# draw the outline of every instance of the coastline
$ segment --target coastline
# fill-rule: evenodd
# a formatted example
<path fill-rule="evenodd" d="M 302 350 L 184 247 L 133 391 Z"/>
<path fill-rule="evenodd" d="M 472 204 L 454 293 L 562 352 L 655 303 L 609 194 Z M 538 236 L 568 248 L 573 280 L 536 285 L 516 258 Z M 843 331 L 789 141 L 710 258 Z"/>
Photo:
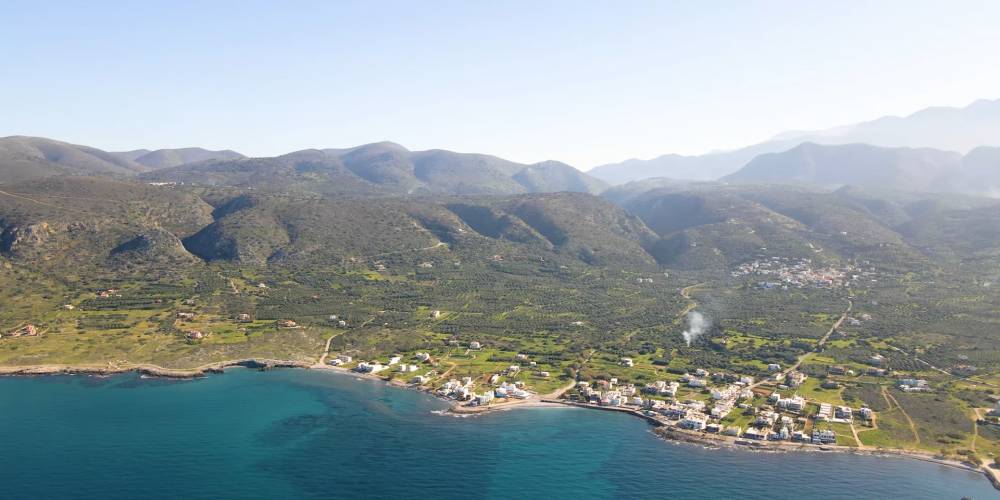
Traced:
<path fill-rule="evenodd" d="M 600 406 L 535 395 L 529 398 L 479 407 L 462 406 L 458 402 L 437 396 L 430 388 L 405 383 L 370 374 L 357 373 L 347 369 L 319 363 L 261 358 L 246 358 L 212 363 L 189 369 L 166 368 L 151 364 L 59 364 L 0 366 L 0 376 L 88 375 L 93 376 L 104 376 L 134 372 L 147 376 L 180 379 L 192 379 L 214 374 L 223 374 L 226 368 L 241 367 L 264 371 L 275 368 L 293 368 L 317 370 L 351 376 L 361 380 L 379 381 L 400 388 L 416 390 L 450 403 L 447 413 L 458 415 L 475 415 L 521 408 L 536 408 L 573 407 L 621 413 L 640 418 L 654 427 L 653 432 L 660 438 L 670 442 L 694 444 L 714 448 L 724 448 L 734 450 L 772 452 L 846 453 L 860 455 L 907 458 L 972 472 L 983 474 L 996 489 L 1000 490 L 1000 471 L 991 469 L 988 465 L 976 466 L 970 463 L 936 457 L 928 452 L 900 449 L 862 449 L 847 446 L 780 443 L 748 440 L 736 437 L 696 432 L 665 425 L 660 421 L 632 408 Z"/>

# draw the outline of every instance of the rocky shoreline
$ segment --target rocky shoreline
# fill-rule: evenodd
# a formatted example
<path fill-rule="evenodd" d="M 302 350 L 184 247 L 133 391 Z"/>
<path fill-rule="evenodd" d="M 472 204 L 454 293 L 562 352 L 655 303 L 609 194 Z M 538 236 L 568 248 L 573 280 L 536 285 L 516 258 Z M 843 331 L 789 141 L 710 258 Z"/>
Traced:
<path fill-rule="evenodd" d="M 218 362 L 191 369 L 181 369 L 167 368 L 151 364 L 97 365 L 78 365 L 56 364 L 17 366 L 0 366 L 0 376 L 78 375 L 88 375 L 105 376 L 133 372 L 149 376 L 168 378 L 187 379 L 202 377 L 212 373 L 223 373 L 226 367 L 242 367 L 261 370 L 276 368 L 311 368 L 312 364 L 305 362 L 255 358 L 242 359 Z"/>

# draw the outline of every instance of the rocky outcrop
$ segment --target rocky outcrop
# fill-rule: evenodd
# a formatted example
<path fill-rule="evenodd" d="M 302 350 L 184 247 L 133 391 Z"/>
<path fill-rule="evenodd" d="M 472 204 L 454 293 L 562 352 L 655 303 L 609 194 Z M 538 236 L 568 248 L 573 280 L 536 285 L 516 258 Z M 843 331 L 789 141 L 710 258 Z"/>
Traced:
<path fill-rule="evenodd" d="M 5 227 L 0 235 L 0 252 L 11 254 L 22 253 L 38 249 L 49 237 L 52 234 L 53 230 L 47 222 L 41 222 L 19 225 L 13 225 Z"/>
<path fill-rule="evenodd" d="M 115 263 L 127 264 L 170 263 L 192 263 L 198 259 L 187 251 L 178 237 L 172 233 L 161 228 L 151 228 L 122 243 L 111 250 L 109 258 Z"/>

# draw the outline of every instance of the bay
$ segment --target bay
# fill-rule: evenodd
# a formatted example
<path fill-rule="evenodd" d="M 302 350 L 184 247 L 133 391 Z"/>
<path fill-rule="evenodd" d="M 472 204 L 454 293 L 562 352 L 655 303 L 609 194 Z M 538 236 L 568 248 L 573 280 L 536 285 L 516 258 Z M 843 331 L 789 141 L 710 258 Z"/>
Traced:
<path fill-rule="evenodd" d="M 736 450 L 714 450 L 659 440 L 644 421 L 626 415 L 574 408 L 531 408 L 461 418 L 440 413 L 448 405 L 427 395 L 345 375 L 310 370 L 275 370 L 264 372 L 238 369 L 196 380 L 149 379 L 130 374 L 105 378 L 69 376 L 0 378 L 0 498 L 435 498 L 757 498 L 780 499 L 817 498 L 995 498 L 1000 496 L 982 475 L 910 459 L 814 453 L 766 453 Z"/>

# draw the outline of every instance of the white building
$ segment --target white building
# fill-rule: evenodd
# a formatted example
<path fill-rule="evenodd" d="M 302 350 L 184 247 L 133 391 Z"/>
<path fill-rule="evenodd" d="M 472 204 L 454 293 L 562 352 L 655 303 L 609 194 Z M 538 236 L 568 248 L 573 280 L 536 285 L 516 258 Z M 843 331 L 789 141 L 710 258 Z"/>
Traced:
<path fill-rule="evenodd" d="M 707 419 L 705 415 L 693 413 L 689 413 L 688 415 L 682 418 L 678 424 L 681 428 L 693 430 L 702 430 L 706 427 Z"/>
<path fill-rule="evenodd" d="M 801 413 L 805 408 L 807 403 L 805 399 L 797 395 L 791 398 L 784 398 L 777 402 L 778 407 L 790 412 Z"/>
<path fill-rule="evenodd" d="M 831 444 L 836 443 L 836 433 L 831 430 L 827 429 L 825 430 L 814 430 L 812 436 L 812 442 L 815 444 Z"/>
<path fill-rule="evenodd" d="M 845 406 L 839 406 L 835 409 L 834 414 L 835 418 L 840 419 L 849 420 L 853 420 L 853 412 L 852 408 Z"/>
<path fill-rule="evenodd" d="M 363 362 L 359 363 L 355 369 L 356 371 L 364 373 L 372 373 L 372 374 L 380 372 L 388 368 L 377 361 L 372 362 Z"/>

